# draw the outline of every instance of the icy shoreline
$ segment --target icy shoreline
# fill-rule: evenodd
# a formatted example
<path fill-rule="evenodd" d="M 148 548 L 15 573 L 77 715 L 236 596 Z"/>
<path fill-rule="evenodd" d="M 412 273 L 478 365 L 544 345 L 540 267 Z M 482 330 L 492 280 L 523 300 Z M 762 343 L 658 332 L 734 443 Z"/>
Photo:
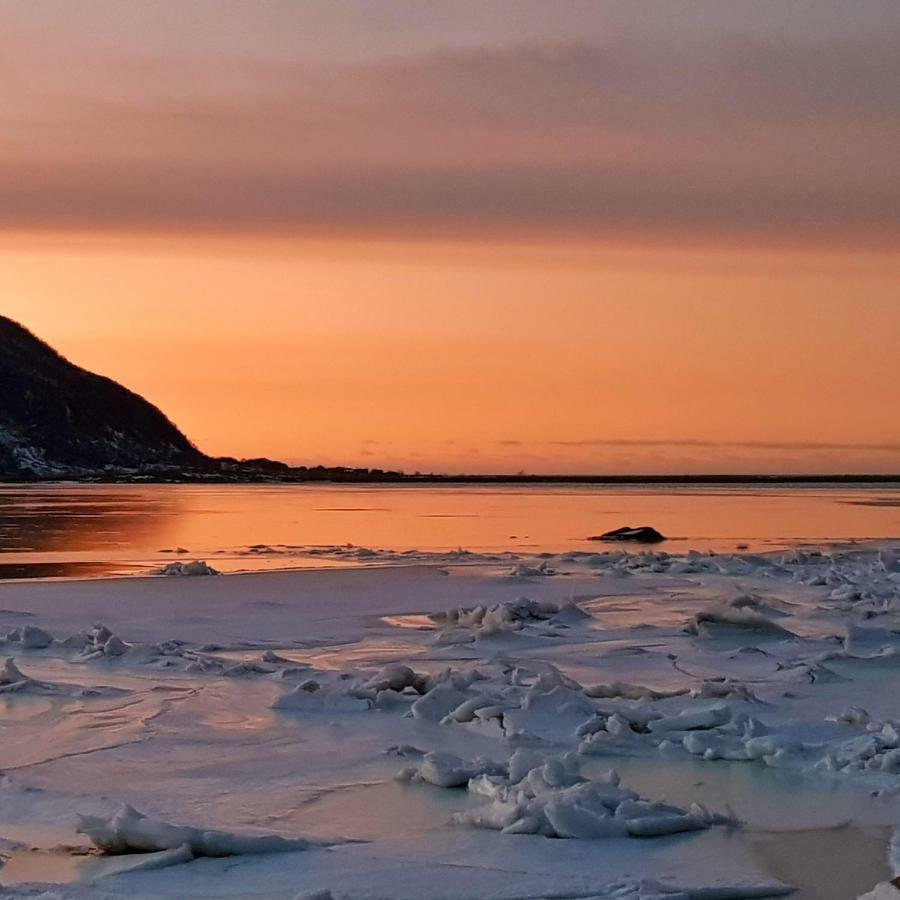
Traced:
<path fill-rule="evenodd" d="M 293 898 L 329 891 L 336 900 L 497 900 L 603 898 L 702 900 L 778 896 L 795 886 L 800 899 L 838 900 L 842 887 L 823 862 L 819 884 L 785 884 L 756 850 L 756 835 L 894 826 L 900 814 L 900 547 L 882 543 L 765 554 L 566 553 L 515 559 L 446 553 L 439 558 L 365 551 L 372 567 L 231 576 L 0 584 L 0 701 L 4 704 L 0 794 L 0 896 L 103 897 L 215 896 Z M 113 842 L 102 849 L 148 850 L 121 862 L 88 852 L 75 833 L 79 815 L 97 831 L 127 803 L 158 822 L 150 831 L 173 837 L 146 847 Z M 888 847 L 882 869 L 854 872 L 852 860 L 839 860 L 855 897 L 875 888 L 890 898 Z M 242 852 L 276 846 L 286 852 L 203 858 L 207 846 Z M 40 879 L 35 859 L 65 861 L 61 875 Z"/>

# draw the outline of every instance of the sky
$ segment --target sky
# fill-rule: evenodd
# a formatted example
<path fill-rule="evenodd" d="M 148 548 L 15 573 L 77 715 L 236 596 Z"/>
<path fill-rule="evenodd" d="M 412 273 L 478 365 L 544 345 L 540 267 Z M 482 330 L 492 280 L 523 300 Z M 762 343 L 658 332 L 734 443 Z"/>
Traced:
<path fill-rule="evenodd" d="M 0 0 L 0 312 L 21 321 L 79 365 L 110 375 L 159 405 L 205 452 L 424 471 L 545 472 L 898 472 L 900 465 L 900 5 L 894 0 L 665 0 L 179 0 Z"/>

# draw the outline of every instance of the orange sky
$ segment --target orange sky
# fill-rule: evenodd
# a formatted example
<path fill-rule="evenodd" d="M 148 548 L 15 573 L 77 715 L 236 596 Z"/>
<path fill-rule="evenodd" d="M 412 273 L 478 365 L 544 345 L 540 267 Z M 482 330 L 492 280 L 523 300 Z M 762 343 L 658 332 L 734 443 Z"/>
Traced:
<path fill-rule="evenodd" d="M 896 471 L 900 466 L 899 260 L 893 254 L 646 244 L 497 244 L 265 240 L 56 239 L 10 238 L 0 260 L 0 287 L 6 313 L 26 323 L 77 363 L 109 375 L 158 403 L 204 450 L 213 453 L 426 470 L 505 471 Z"/>
<path fill-rule="evenodd" d="M 175 5 L 142 0 L 0 0 L 0 312 L 23 322 L 79 364 L 111 376 L 153 400 L 208 453 L 415 470 L 585 472 L 900 472 L 900 6 L 895 0 L 785 4 L 783 0 L 459 0 L 181 0 Z"/>

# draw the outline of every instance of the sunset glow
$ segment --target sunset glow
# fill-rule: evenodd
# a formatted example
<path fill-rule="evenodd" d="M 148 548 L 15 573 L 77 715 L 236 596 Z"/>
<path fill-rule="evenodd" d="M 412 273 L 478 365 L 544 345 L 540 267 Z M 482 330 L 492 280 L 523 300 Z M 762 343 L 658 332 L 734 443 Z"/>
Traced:
<path fill-rule="evenodd" d="M 900 900 L 900 133 L 900 0 L 0 0 L 0 898 L 323 900 L 774 898 Z"/>
<path fill-rule="evenodd" d="M 98 31 L 115 2 L 0 2 L 4 77 L 0 86 L 0 293 L 2 309 L 83 367 L 109 375 L 159 405 L 205 452 L 316 463 L 470 472 L 895 472 L 900 470 L 900 299 L 898 140 L 900 136 L 900 21 L 896 4 L 870 2 L 870 17 L 837 6 L 766 3 L 669 3 L 656 21 L 644 21 L 627 2 L 518 4 L 514 22 L 502 16 L 503 3 L 461 3 L 452 22 L 436 4 L 397 2 L 375 22 L 369 4 L 356 2 L 135 4 Z"/>

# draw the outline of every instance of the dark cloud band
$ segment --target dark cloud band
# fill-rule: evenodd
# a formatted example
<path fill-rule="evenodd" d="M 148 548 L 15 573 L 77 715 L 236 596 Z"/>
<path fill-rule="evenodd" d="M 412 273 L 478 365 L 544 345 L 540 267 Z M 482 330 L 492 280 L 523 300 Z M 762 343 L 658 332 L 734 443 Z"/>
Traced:
<path fill-rule="evenodd" d="M 200 68 L 171 58 L 143 69 L 132 62 L 117 83 L 121 61 L 94 59 L 90 78 L 38 90 L 33 58 L 13 63 L 0 91 L 0 120 L 6 139 L 0 143 L 0 228 L 133 228 L 229 231 L 506 232 L 594 234 L 621 230 L 895 238 L 900 236 L 900 35 L 886 34 L 882 40 L 863 42 L 778 37 L 708 36 L 689 45 L 627 35 L 600 45 L 523 46 L 440 53 L 361 65 L 219 61 Z"/>

